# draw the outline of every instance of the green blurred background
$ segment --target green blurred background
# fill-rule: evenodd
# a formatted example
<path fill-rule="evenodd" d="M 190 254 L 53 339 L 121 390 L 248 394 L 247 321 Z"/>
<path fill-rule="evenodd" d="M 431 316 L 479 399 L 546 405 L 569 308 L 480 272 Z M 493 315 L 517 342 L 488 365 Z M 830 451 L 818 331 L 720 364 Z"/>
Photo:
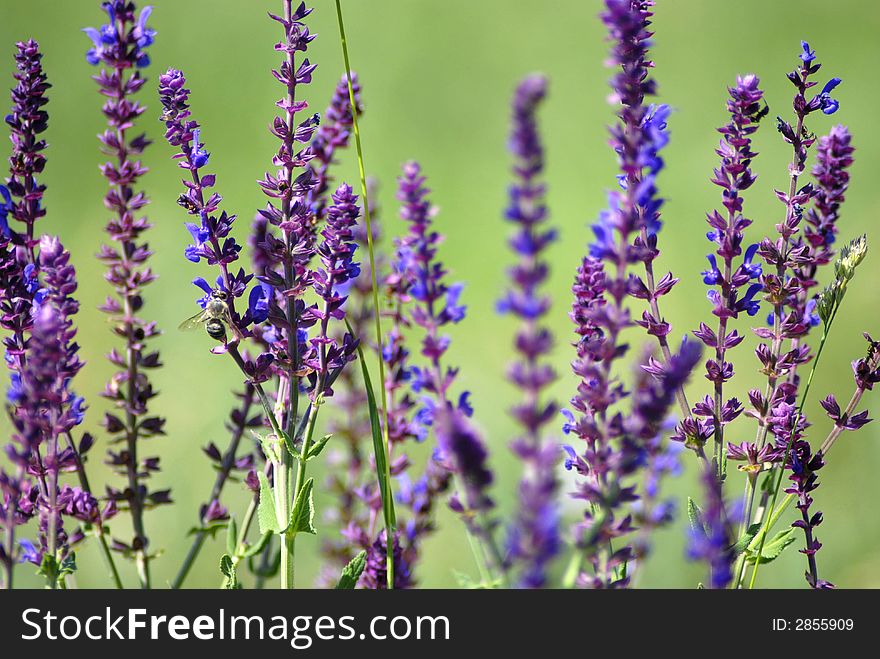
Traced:
<path fill-rule="evenodd" d="M 400 231 L 393 186 L 402 161 L 421 160 L 440 210 L 436 225 L 448 237 L 440 255 L 466 285 L 467 321 L 454 328 L 450 362 L 461 364 L 461 385 L 472 390 L 476 416 L 492 448 L 498 506 L 505 515 L 513 505 L 519 467 L 506 446 L 516 429 L 504 410 L 518 398 L 505 375 L 515 323 L 495 317 L 494 304 L 506 282 L 508 225 L 500 218 L 510 174 L 505 146 L 511 91 L 520 76 L 538 70 L 551 76 L 551 93 L 541 114 L 552 220 L 562 235 L 550 252 L 559 380 L 552 393 L 566 401 L 576 384 L 569 372 L 571 327 L 567 314 L 570 282 L 614 174 L 614 159 L 606 144 L 608 77 L 599 0 L 346 0 L 345 9 L 353 66 L 361 76 L 366 109 L 362 124 L 367 172 L 381 181 L 379 200 L 386 238 Z M 208 270 L 184 260 L 184 212 L 175 205 L 180 177 L 160 132 L 156 77 L 170 65 L 185 70 L 192 88 L 193 113 L 201 123 L 226 208 L 241 215 L 236 235 L 244 243 L 250 219 L 265 200 L 255 182 L 270 165 L 276 142 L 267 129 L 282 89 L 268 72 L 280 59 L 272 48 L 280 32 L 265 12 L 281 12 L 281 2 L 233 0 L 155 0 L 151 24 L 159 31 L 142 101 L 150 106 L 141 124 L 157 142 L 145 155 L 155 269 L 162 277 L 150 287 L 145 313 L 167 331 L 157 342 L 166 364 L 153 377 L 161 394 L 154 406 L 168 418 L 168 435 L 145 449 L 161 455 L 164 468 L 153 485 L 172 487 L 175 503 L 146 516 L 153 547 L 165 550 L 153 565 L 156 585 L 172 578 L 189 543 L 187 536 L 214 476 L 200 448 L 210 440 L 225 446 L 224 424 L 239 377 L 228 360 L 210 355 L 204 336 L 179 334 L 174 327 L 194 312 L 192 278 Z M 755 220 L 752 241 L 771 230 L 783 211 L 772 190 L 786 186 L 790 152 L 773 128 L 774 115 L 790 116 L 791 88 L 784 75 L 796 65 L 800 38 L 808 39 L 824 65 L 820 77 L 842 76 L 839 114 L 812 116 L 808 127 L 821 135 L 836 121 L 850 125 L 858 152 L 840 230 L 843 241 L 875 226 L 879 206 L 869 178 L 880 170 L 880 133 L 876 128 L 880 89 L 876 83 L 880 5 L 861 1 L 662 0 L 656 10 L 656 71 L 661 101 L 675 106 L 661 187 L 666 198 L 659 269 L 672 269 L 683 281 L 662 304 L 677 338 L 710 314 L 699 272 L 706 266 L 705 212 L 719 204 L 719 190 L 707 181 L 716 158 L 717 126 L 725 122 L 725 88 L 740 72 L 760 75 L 772 114 L 756 138 L 758 183 L 747 195 L 747 214 Z M 105 405 L 97 394 L 112 371 L 103 355 L 113 342 L 98 305 L 109 291 L 95 257 L 106 218 L 96 135 L 102 128 L 101 100 L 84 57 L 89 42 L 79 29 L 104 22 L 97 0 L 0 0 L 0 43 L 10 77 L 14 41 L 32 36 L 42 44 L 51 90 L 46 206 L 49 212 L 39 230 L 60 234 L 78 267 L 82 308 L 78 326 L 86 365 L 75 386 L 92 405 L 85 426 L 99 437 L 89 465 L 94 483 L 113 477 L 101 463 L 106 446 L 99 424 Z M 880 493 L 880 425 L 872 424 L 856 435 L 843 436 L 823 473 L 815 504 L 827 517 L 818 534 L 825 545 L 818 557 L 821 575 L 844 587 L 880 587 L 880 527 L 873 502 Z M 877 287 L 880 257 L 874 252 L 859 272 L 818 373 L 809 411 L 823 437 L 829 426 L 815 401 L 829 392 L 847 400 L 853 387 L 849 362 L 864 353 L 863 329 L 880 334 Z M 318 36 L 308 54 L 319 66 L 307 96 L 314 110 L 322 112 L 343 69 L 332 0 L 315 0 L 309 26 Z M 427 545 L 419 579 L 423 586 L 455 587 L 454 570 L 474 573 L 460 522 L 444 510 L 440 530 Z M 641 587 L 694 587 L 704 571 L 683 559 L 685 531 L 682 522 L 657 536 L 655 554 L 640 576 Z M 762 586 L 803 587 L 804 557 L 792 549 L 762 574 Z M 221 543 L 207 544 L 187 585 L 216 587 Z M 732 387 L 741 397 L 759 382 L 751 341 L 735 351 L 738 376 Z M 81 585 L 107 585 L 99 555 L 92 545 L 79 555 Z M 298 550 L 300 580 L 316 572 L 317 539 L 305 538 Z M 699 494 L 690 454 L 688 472 L 668 488 L 680 498 Z M 247 495 L 236 484 L 225 500 L 240 517 Z M 354 183 L 357 169 L 348 153 L 336 174 Z M 744 441 L 753 430 L 745 422 L 729 431 L 730 440 Z M 28 566 L 19 569 L 19 585 L 39 585 Z M 707 383 L 699 376 L 692 385 L 691 398 L 702 395 Z M 123 537 L 129 533 L 122 515 L 112 525 Z M 730 493 L 739 495 L 742 482 L 733 474 Z M 880 412 L 876 397 L 867 397 L 874 417 Z M 125 582 L 134 586 L 133 568 L 125 566 Z M 757 321 L 741 320 L 741 333 Z"/>

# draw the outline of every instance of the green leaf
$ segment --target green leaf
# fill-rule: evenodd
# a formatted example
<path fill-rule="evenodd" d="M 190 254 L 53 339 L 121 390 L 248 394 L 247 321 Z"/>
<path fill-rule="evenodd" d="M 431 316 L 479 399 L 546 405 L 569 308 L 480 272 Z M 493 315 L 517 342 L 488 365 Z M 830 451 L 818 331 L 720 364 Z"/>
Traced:
<path fill-rule="evenodd" d="M 233 561 L 228 554 L 224 554 L 221 558 L 220 563 L 220 572 L 224 575 L 223 586 L 224 589 L 240 589 L 241 585 L 237 579 L 236 570 Z"/>
<path fill-rule="evenodd" d="M 366 551 L 361 551 L 358 555 L 353 558 L 345 567 L 342 572 L 335 589 L 354 589 L 360 577 L 366 566 Z"/>
<path fill-rule="evenodd" d="M 779 532 L 769 540 L 765 542 L 764 546 L 761 551 L 760 562 L 762 564 L 771 562 L 777 558 L 783 551 L 787 547 L 796 540 L 795 530 L 794 526 Z M 756 563 L 757 555 L 757 546 L 748 548 L 747 561 L 752 564 Z"/>
<path fill-rule="evenodd" d="M 310 460 L 318 456 L 323 450 L 329 440 L 333 436 L 329 434 L 323 437 L 313 444 L 307 453 L 306 460 Z"/>
<path fill-rule="evenodd" d="M 699 506 L 688 496 L 687 505 L 687 513 L 689 522 L 692 530 L 695 532 L 699 531 L 702 535 L 706 535 L 705 525 L 702 512 Z"/>
<path fill-rule="evenodd" d="M 237 546 L 237 524 L 234 517 L 230 515 L 227 531 L 226 543 L 227 553 L 230 555 L 235 555 Z"/>
<path fill-rule="evenodd" d="M 756 523 L 749 526 L 745 532 L 733 546 L 734 554 L 737 557 L 750 547 L 759 531 L 761 531 L 761 524 Z"/>
<path fill-rule="evenodd" d="M 214 539 L 219 531 L 227 528 L 227 522 L 215 522 L 206 526 L 197 526 L 189 528 L 187 535 L 191 536 L 198 535 L 205 535 L 213 539 Z"/>
<path fill-rule="evenodd" d="M 67 575 L 72 574 L 77 570 L 76 557 L 75 552 L 71 552 L 61 562 L 58 576 L 62 578 Z"/>
<path fill-rule="evenodd" d="M 267 532 L 261 536 L 259 540 L 253 545 L 245 547 L 240 556 L 243 558 L 249 558 L 259 553 L 265 547 L 272 537 L 272 532 Z"/>
<path fill-rule="evenodd" d="M 262 560 L 254 556 L 247 557 L 249 570 L 255 575 L 267 579 L 271 578 L 277 575 L 280 569 L 281 551 L 272 551 L 272 539 L 275 535 L 270 533 L 266 535 L 269 537 L 267 553 L 272 557 L 272 562 L 264 566 L 262 564 Z"/>
<path fill-rule="evenodd" d="M 472 590 L 481 588 L 480 584 L 471 577 L 471 576 L 457 570 L 453 570 L 453 575 L 459 587 L 459 588 Z"/>
<path fill-rule="evenodd" d="M 300 456 L 294 445 L 293 441 L 289 434 L 282 430 L 281 432 L 283 441 L 287 451 L 293 457 L 298 460 Z"/>
<path fill-rule="evenodd" d="M 309 478 L 304 484 L 297 496 L 291 513 L 290 522 L 286 532 L 294 534 L 302 532 L 312 534 L 317 534 L 313 525 L 314 513 L 315 513 L 313 499 L 313 479 Z"/>
<path fill-rule="evenodd" d="M 258 471 L 258 476 L 260 483 L 260 495 L 258 508 L 257 512 L 259 527 L 261 534 L 270 533 L 280 533 L 282 529 L 278 523 L 273 492 L 266 476 L 262 471 Z"/>
<path fill-rule="evenodd" d="M 357 350 L 363 376 L 368 403 L 374 454 L 376 465 L 376 472 L 379 483 L 380 493 L 383 505 L 383 515 L 386 527 L 392 534 L 396 528 L 396 516 L 390 482 L 388 482 L 387 449 L 383 438 L 379 412 L 376 403 L 375 394 L 362 348 L 359 343 Z M 348 325 L 349 331 L 354 335 L 352 328 Z"/>

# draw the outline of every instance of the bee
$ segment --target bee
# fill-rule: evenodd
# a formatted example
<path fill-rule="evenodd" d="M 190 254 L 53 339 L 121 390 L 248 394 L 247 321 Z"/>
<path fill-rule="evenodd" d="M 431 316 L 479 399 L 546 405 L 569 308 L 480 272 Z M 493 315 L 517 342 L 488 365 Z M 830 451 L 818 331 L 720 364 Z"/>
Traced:
<path fill-rule="evenodd" d="M 208 335 L 215 340 L 222 341 L 226 339 L 226 328 L 228 327 L 232 332 L 236 342 L 241 340 L 243 336 L 236 326 L 232 319 L 227 301 L 228 293 L 220 289 L 213 289 L 204 309 L 180 324 L 179 330 L 185 331 L 197 329 L 203 324 Z"/>

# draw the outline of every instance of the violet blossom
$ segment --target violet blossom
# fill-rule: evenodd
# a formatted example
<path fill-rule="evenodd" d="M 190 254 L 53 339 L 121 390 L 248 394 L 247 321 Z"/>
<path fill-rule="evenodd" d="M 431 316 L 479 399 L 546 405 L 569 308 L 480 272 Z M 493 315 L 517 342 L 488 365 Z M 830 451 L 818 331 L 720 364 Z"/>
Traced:
<path fill-rule="evenodd" d="M 510 202 L 505 217 L 517 227 L 509 243 L 519 261 L 508 271 L 512 285 L 497 304 L 498 312 L 515 315 L 521 321 L 513 344 L 520 357 L 507 371 L 511 381 L 522 393 L 524 399 L 510 410 L 521 428 L 521 434 L 512 444 L 513 451 L 523 462 L 524 474 L 519 486 L 519 510 L 510 531 L 508 561 L 521 570 L 520 585 L 537 588 L 546 583 L 548 565 L 560 549 L 559 514 L 556 503 L 558 451 L 556 444 L 542 438 L 542 431 L 556 414 L 555 402 L 543 400 L 543 393 L 557 376 L 546 360 L 553 346 L 552 334 L 542 323 L 550 307 L 550 298 L 540 289 L 550 273 L 544 250 L 556 239 L 556 230 L 544 228 L 548 211 L 544 201 L 545 187 L 542 181 L 544 157 L 536 123 L 536 110 L 546 94 L 546 78 L 533 74 L 518 84 L 513 101 L 513 118 L 509 147 L 514 157 L 514 183 L 510 189 Z"/>
<path fill-rule="evenodd" d="M 712 182 L 722 189 L 723 213 L 715 209 L 706 216 L 711 229 L 706 235 L 715 246 L 715 252 L 707 256 L 711 268 L 703 273 L 703 280 L 710 288 L 708 297 L 713 306 L 712 313 L 718 318 L 716 330 L 703 323 L 693 332 L 706 346 L 714 351 L 714 357 L 706 362 L 706 377 L 713 385 L 713 395 L 693 407 L 694 422 L 690 433 L 680 432 L 679 436 L 686 437 L 686 441 L 702 445 L 713 435 L 715 445 L 714 458 L 718 475 L 723 473 L 724 427 L 738 417 L 743 409 L 737 398 L 724 399 L 724 384 L 734 376 L 733 363 L 727 360 L 727 351 L 739 345 L 744 337 L 735 329 L 730 329 L 729 323 L 745 311 L 750 317 L 758 313 L 759 303 L 754 297 L 761 291 L 761 284 L 749 283 L 762 275 L 761 265 L 753 262 L 758 247 L 756 243 L 743 250 L 744 231 L 753 223 L 743 213 L 743 192 L 749 189 L 757 178 L 750 167 L 756 154 L 752 149 L 752 136 L 757 130 L 760 121 L 767 113 L 757 75 L 737 76 L 736 85 L 728 88 L 729 96 L 727 103 L 730 121 L 718 130 L 723 137 L 716 151 L 721 160 L 720 166 L 714 169 Z"/>
<path fill-rule="evenodd" d="M 118 246 L 103 245 L 97 257 L 108 267 L 105 278 L 114 289 L 115 296 L 109 296 L 100 308 L 113 320 L 113 333 L 125 339 L 125 352 L 114 349 L 107 356 L 117 370 L 102 394 L 112 403 L 119 414 L 108 413 L 103 423 L 114 443 L 125 443 L 124 451 L 109 451 L 109 461 L 126 481 L 126 488 L 107 488 L 111 501 L 127 506 L 133 521 L 134 536 L 130 542 L 115 541 L 116 550 L 137 556 L 145 585 L 149 581 L 147 538 L 143 517 L 145 509 L 156 503 L 170 503 L 167 489 L 154 498 L 144 481 L 158 469 L 159 457 L 140 457 L 138 442 L 164 434 L 164 418 L 149 413 L 149 403 L 156 394 L 146 374 L 161 365 L 159 352 L 148 349 L 149 341 L 160 334 L 155 322 L 144 320 L 138 315 L 144 305 L 143 288 L 157 278 L 147 263 L 152 253 L 143 237 L 151 226 L 147 218 L 140 214 L 149 201 L 144 192 L 136 190 L 137 180 L 149 171 L 138 158 L 150 143 L 145 134 L 131 136 L 129 132 L 146 108 L 132 98 L 146 83 L 139 70 L 150 63 L 145 49 L 153 43 L 156 32 L 146 25 L 152 9 L 147 6 L 136 16 L 134 4 L 125 0 L 113 0 L 102 5 L 109 21 L 99 29 L 84 29 L 95 45 L 86 55 L 89 63 L 103 67 L 94 78 L 106 100 L 102 109 L 108 125 L 99 137 L 103 153 L 111 158 L 100 167 L 109 185 L 103 204 L 113 213 L 104 230 Z"/>
<path fill-rule="evenodd" d="M 43 152 L 48 144 L 40 136 L 48 128 L 48 114 L 44 108 L 48 101 L 46 93 L 50 86 L 41 64 L 42 56 L 38 43 L 33 40 L 16 43 L 17 52 L 15 56 L 17 72 L 13 75 L 17 82 L 11 93 L 13 104 L 11 112 L 5 117 L 13 147 L 9 158 L 10 175 L 0 187 L 3 202 L 0 206 L 0 228 L 12 243 L 24 251 L 26 263 L 36 264 L 35 248 L 40 239 L 35 233 L 35 222 L 47 214 L 42 202 L 45 186 L 37 181 L 37 177 L 45 168 L 46 160 Z M 10 218 L 24 224 L 23 231 L 19 231 L 10 224 Z"/>

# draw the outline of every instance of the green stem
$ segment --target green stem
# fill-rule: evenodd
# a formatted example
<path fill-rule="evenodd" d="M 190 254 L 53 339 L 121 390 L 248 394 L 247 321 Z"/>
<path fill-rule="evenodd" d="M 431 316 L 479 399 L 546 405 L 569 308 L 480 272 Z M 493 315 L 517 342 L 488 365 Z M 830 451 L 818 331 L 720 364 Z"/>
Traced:
<path fill-rule="evenodd" d="M 363 154 L 356 104 L 353 87 L 348 49 L 341 4 L 341 0 L 335 0 L 340 38 L 346 73 L 360 179 L 370 265 L 375 327 L 383 420 L 383 441 L 386 453 L 386 472 L 385 477 L 388 484 L 388 496 L 392 498 L 389 461 L 387 454 L 390 443 L 388 433 L 388 409 L 385 382 L 384 361 L 382 357 L 383 336 L 381 326 L 377 276 L 374 252 L 373 235 Z M 386 530 L 386 549 L 387 583 L 388 589 L 393 589 L 394 581 L 394 572 L 393 549 L 396 530 L 386 516 L 385 520 Z"/>
<path fill-rule="evenodd" d="M 803 411 L 816 369 L 832 325 L 840 305 L 839 299 L 828 321 L 824 326 L 822 335 L 798 408 L 794 421 L 794 425 L 783 455 L 782 463 L 777 469 L 778 473 L 767 514 L 767 519 L 757 552 L 757 558 L 761 556 L 770 528 L 771 521 L 774 517 L 774 512 L 785 469 L 785 463 L 794 440 L 797 427 Z M 754 589 L 760 564 L 760 560 L 756 560 L 750 580 L 749 589 Z"/>
<path fill-rule="evenodd" d="M 109 571 L 115 587 L 120 590 L 124 588 L 118 571 L 104 533 L 103 524 L 103 519 L 99 516 L 95 530 L 95 534 L 98 540 L 104 560 Z M 87 492 L 92 492 L 91 486 L 85 470 L 84 463 L 71 435 L 67 433 L 66 438 L 73 455 L 82 489 Z"/>
<path fill-rule="evenodd" d="M 208 502 L 209 504 L 219 498 L 233 468 L 239 444 L 244 432 L 246 423 L 253 400 L 253 387 L 247 385 L 240 411 L 240 422 L 234 427 L 233 434 L 226 452 L 221 462 L 220 469 L 216 477 Z M 171 585 L 172 590 L 181 588 L 204 543 L 206 531 L 198 530 L 183 563 Z M 200 519 L 200 524 L 204 521 Z"/>

